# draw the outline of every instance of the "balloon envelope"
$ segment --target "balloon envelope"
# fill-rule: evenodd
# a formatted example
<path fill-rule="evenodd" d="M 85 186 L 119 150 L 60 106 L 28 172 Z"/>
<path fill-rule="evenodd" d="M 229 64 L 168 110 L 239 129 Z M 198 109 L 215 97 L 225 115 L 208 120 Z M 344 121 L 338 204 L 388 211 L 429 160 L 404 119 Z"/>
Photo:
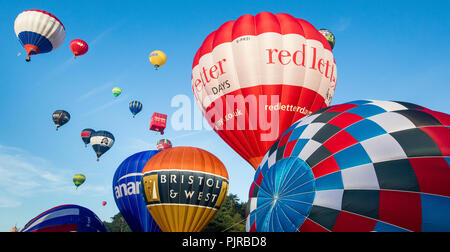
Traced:
<path fill-rule="evenodd" d="M 247 220 L 247 230 L 259 232 L 304 231 L 450 231 L 450 145 L 450 116 L 444 113 L 436 112 L 414 104 L 402 102 L 376 101 L 361 100 L 326 108 L 300 120 L 285 131 L 267 153 L 256 172 L 253 184 L 250 189 L 249 212 Z"/>
<path fill-rule="evenodd" d="M 167 57 L 165 53 L 161 51 L 157 50 L 152 52 L 151 52 L 149 56 L 149 59 L 152 64 L 153 66 L 154 64 L 155 70 L 156 70 L 160 67 L 164 65 L 166 63 Z"/>
<path fill-rule="evenodd" d="M 15 20 L 14 29 L 17 37 L 27 52 L 28 56 L 43 53 L 47 53 L 58 48 L 63 43 L 66 34 L 64 26 L 58 18 L 52 14 L 42 10 L 32 9 L 20 13 Z"/>
<path fill-rule="evenodd" d="M 80 56 L 86 54 L 88 51 L 88 44 L 84 41 L 80 39 L 76 39 L 71 41 L 70 46 L 69 44 L 70 49 L 74 55 L 74 57 Z"/>
<path fill-rule="evenodd" d="M 143 174 L 141 182 L 143 196 L 148 209 L 162 231 L 167 232 L 200 232 L 205 227 L 218 211 L 226 196 L 228 189 L 228 174 L 222 162 L 216 157 L 207 151 L 192 147 L 175 147 L 163 151 L 157 154 L 148 161 L 143 170 Z"/>
<path fill-rule="evenodd" d="M 70 115 L 67 111 L 61 110 L 56 110 L 52 115 L 52 119 L 54 123 L 56 126 L 56 130 L 58 130 L 58 129 L 69 121 L 71 116 Z"/>
<path fill-rule="evenodd" d="M 112 94 L 113 92 L 114 97 L 118 97 L 122 92 L 122 90 L 120 88 L 116 87 L 112 89 Z"/>
<path fill-rule="evenodd" d="M 158 150 L 162 150 L 172 148 L 172 144 L 170 140 L 166 139 L 162 139 L 158 140 L 158 141 L 156 146 Z"/>
<path fill-rule="evenodd" d="M 148 211 L 141 193 L 141 189 L 140 182 L 141 184 L 142 171 L 145 165 L 158 151 L 150 150 L 152 151 L 146 151 L 134 154 L 123 161 L 119 166 L 115 172 L 112 185 L 114 194 L 114 198 L 117 206 L 128 225 L 133 232 L 160 232 L 160 229 Z"/>
<path fill-rule="evenodd" d="M 85 175 L 81 174 L 75 174 L 73 178 L 73 182 L 77 188 L 80 186 L 84 183 L 86 179 Z"/>
<path fill-rule="evenodd" d="M 129 103 L 129 107 L 130 111 L 133 115 L 133 117 L 138 114 L 138 113 L 142 111 L 143 106 L 141 102 L 137 101 L 132 101 Z"/>
<path fill-rule="evenodd" d="M 114 135 L 107 131 L 102 130 L 92 133 L 90 141 L 93 149 L 95 152 L 97 156 L 97 161 L 99 161 L 100 156 L 101 156 L 109 150 L 113 145 L 115 141 Z"/>
<path fill-rule="evenodd" d="M 76 205 L 62 205 L 48 210 L 42 213 L 27 223 L 21 232 L 107 232 L 106 228 L 96 214 L 87 208 Z"/>
<path fill-rule="evenodd" d="M 82 140 L 85 144 L 86 147 L 90 142 L 90 139 L 93 132 L 94 134 L 95 130 L 89 128 L 85 128 L 87 129 L 82 130 L 81 135 Z"/>
<path fill-rule="evenodd" d="M 329 42 L 310 23 L 287 14 L 273 14 L 266 11 L 255 16 L 245 15 L 234 21 L 227 22 L 207 37 L 196 54 L 193 61 L 191 84 L 195 98 L 206 119 L 220 137 L 256 169 L 265 153 L 281 134 L 294 122 L 330 104 L 336 87 L 337 71 L 333 54 Z"/>

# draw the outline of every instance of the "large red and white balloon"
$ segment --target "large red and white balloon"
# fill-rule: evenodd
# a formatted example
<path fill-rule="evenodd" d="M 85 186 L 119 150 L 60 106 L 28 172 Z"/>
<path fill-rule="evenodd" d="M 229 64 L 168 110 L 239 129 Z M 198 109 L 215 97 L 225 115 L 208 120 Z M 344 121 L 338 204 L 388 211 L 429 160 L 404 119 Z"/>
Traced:
<path fill-rule="evenodd" d="M 192 77 L 192 89 L 197 102 L 206 119 L 223 140 L 256 169 L 265 153 L 278 137 L 285 130 L 294 122 L 330 104 L 335 90 L 337 75 L 337 70 L 331 47 L 323 35 L 307 21 L 296 18 L 288 14 L 273 14 L 266 11 L 255 16 L 245 15 L 234 21 L 227 22 L 207 37 L 196 54 L 193 62 Z"/>

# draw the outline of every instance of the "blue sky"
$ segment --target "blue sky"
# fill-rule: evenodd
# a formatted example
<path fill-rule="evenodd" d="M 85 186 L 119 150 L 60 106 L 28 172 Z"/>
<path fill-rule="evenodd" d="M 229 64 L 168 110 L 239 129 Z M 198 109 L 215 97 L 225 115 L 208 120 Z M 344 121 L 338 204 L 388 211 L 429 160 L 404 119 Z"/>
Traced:
<path fill-rule="evenodd" d="M 299 0 L 287 1 L 246 0 L 232 1 L 61 1 L 12 1 L 0 0 L 0 33 L 3 39 L 0 48 L 0 85 L 3 96 L 0 100 L 0 231 L 7 231 L 16 224 L 20 227 L 41 212 L 57 205 L 72 203 L 90 208 L 104 221 L 119 212 L 114 202 L 111 184 L 116 167 L 127 157 L 137 152 L 154 148 L 159 136 L 147 130 L 153 111 L 171 115 L 180 108 L 171 106 L 172 97 L 183 94 L 190 98 L 192 115 L 196 109 L 190 83 L 192 62 L 194 55 L 206 36 L 228 20 L 233 20 L 244 14 L 256 14 L 262 11 L 285 13 L 307 20 L 318 28 L 324 27 L 333 31 L 337 38 L 334 53 L 338 69 L 337 89 L 332 104 L 337 104 L 359 99 L 373 99 L 407 101 L 446 113 L 450 112 L 449 86 L 450 72 L 450 32 L 449 1 L 382 0 L 378 1 L 303 1 Z M 43 9 L 56 15 L 66 27 L 66 38 L 63 45 L 54 52 L 33 57 L 30 64 L 24 62 L 24 51 L 14 33 L 14 20 L 19 13 L 28 9 Z M 168 127 L 165 137 L 172 139 L 175 146 L 194 146 L 210 151 L 222 160 L 230 174 L 230 191 L 246 202 L 249 187 L 253 177 L 254 170 L 211 130 L 178 130 Z M 88 128 L 108 130 L 115 135 L 116 143 L 98 164 L 91 146 L 85 149 L 80 137 L 81 129 Z M 89 43 L 89 53 L 74 60 L 69 48 L 69 42 L 77 37 Z M 57 109 L 65 109 L 71 113 L 72 120 L 56 132 L 50 115 Z M 166 65 L 156 72 L 147 58 L 150 52 L 158 49 L 164 51 L 168 57 Z M 135 99 L 143 102 L 143 111 L 132 120 L 127 103 Z M 83 172 L 88 180 L 78 190 L 74 190 L 72 175 Z M 115 100 L 110 91 L 116 86 L 122 87 L 124 93 Z M 103 200 L 108 202 L 107 207 L 100 206 Z"/>

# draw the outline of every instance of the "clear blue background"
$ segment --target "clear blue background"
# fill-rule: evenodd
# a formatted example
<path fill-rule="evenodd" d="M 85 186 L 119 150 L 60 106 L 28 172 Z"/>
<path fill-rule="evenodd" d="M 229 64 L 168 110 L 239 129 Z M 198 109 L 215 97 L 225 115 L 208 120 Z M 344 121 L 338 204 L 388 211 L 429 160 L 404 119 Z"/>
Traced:
<path fill-rule="evenodd" d="M 41 212 L 57 205 L 72 203 L 90 208 L 103 220 L 108 220 L 119 211 L 115 205 L 111 185 L 115 169 L 127 156 L 143 150 L 153 149 L 160 136 L 148 130 L 151 114 L 156 111 L 168 114 L 170 118 L 179 108 L 171 106 L 171 99 L 177 95 L 189 96 L 191 113 L 198 112 L 192 94 L 190 81 L 193 56 L 206 36 L 228 20 L 233 20 L 244 14 L 256 14 L 260 12 L 285 13 L 307 20 L 318 28 L 328 28 L 335 33 L 337 40 L 334 52 L 338 68 L 338 83 L 333 105 L 359 99 L 374 99 L 407 101 L 449 114 L 450 108 L 449 94 L 450 64 L 449 1 L 387 1 L 299 1 L 266 0 L 212 1 L 33 1 L 12 1 L 0 0 L 0 34 L 2 38 L 0 49 L 0 85 L 1 89 L 0 110 L 0 231 L 8 231 L 14 225 L 22 227 L 32 218 Z M 66 38 L 63 45 L 54 52 L 33 57 L 29 64 L 24 61 L 25 53 L 14 33 L 14 20 L 19 13 L 28 9 L 43 9 L 56 15 L 66 27 Z M 247 201 L 248 190 L 253 177 L 254 170 L 212 131 L 206 129 L 177 131 L 169 126 L 165 136 L 173 141 L 175 146 L 193 146 L 206 149 L 221 159 L 227 168 L 230 176 L 230 193 L 237 194 L 242 201 Z M 117 143 L 97 163 L 95 154 L 91 147 L 85 148 L 80 136 L 81 130 L 88 127 L 113 132 Z M 69 42 L 77 37 L 89 43 L 89 53 L 74 60 L 69 48 Z M 71 113 L 72 120 L 56 132 L 50 115 L 57 109 L 65 109 Z M 162 49 L 168 56 L 168 61 L 160 70 L 154 71 L 148 60 L 149 52 Z M 134 99 L 143 101 L 143 111 L 133 120 L 127 104 Z M 71 178 L 76 172 L 87 175 L 87 181 L 76 191 Z M 122 87 L 124 93 L 115 100 L 110 91 L 116 86 Z M 103 199 L 109 203 L 104 208 L 101 204 Z"/>

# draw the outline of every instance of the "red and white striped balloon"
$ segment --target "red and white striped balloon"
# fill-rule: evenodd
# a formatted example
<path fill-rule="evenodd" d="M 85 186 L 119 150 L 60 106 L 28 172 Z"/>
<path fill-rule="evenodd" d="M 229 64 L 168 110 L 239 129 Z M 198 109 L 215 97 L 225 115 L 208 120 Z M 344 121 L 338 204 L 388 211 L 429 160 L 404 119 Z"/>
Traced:
<path fill-rule="evenodd" d="M 287 14 L 273 14 L 266 11 L 255 15 L 243 15 L 235 21 L 228 21 L 207 37 L 194 57 L 191 82 L 195 98 L 206 119 L 221 138 L 256 169 L 265 153 L 283 131 L 287 129 L 294 122 L 330 104 L 336 87 L 337 70 L 331 47 L 323 35 L 310 23 Z"/>

